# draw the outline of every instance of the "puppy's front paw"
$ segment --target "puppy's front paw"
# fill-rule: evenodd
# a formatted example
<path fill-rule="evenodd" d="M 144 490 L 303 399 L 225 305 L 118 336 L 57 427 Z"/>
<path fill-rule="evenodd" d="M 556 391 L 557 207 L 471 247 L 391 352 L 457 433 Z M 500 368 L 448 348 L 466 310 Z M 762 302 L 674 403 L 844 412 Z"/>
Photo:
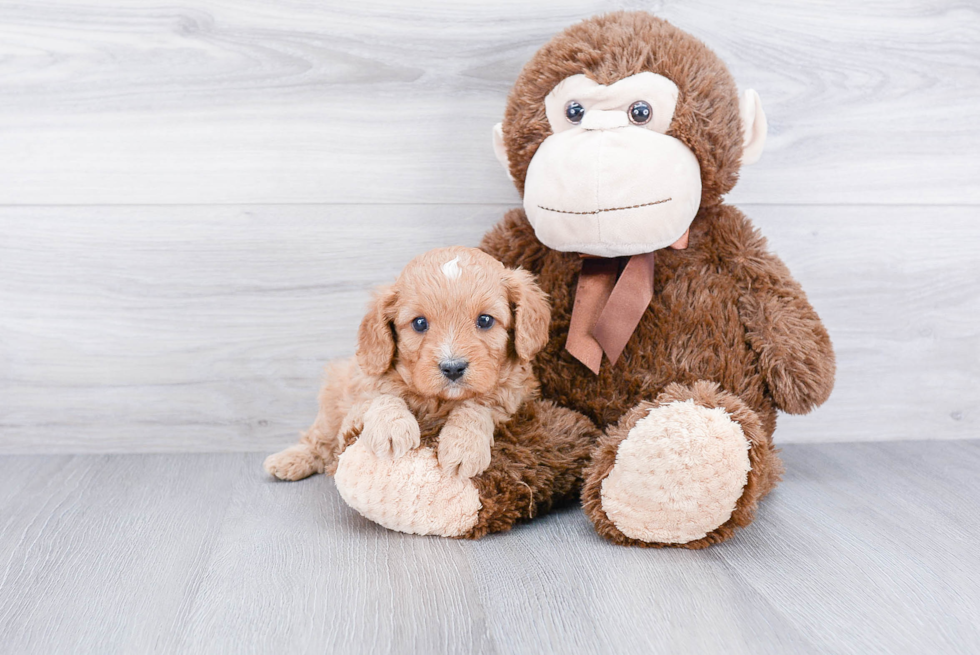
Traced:
<path fill-rule="evenodd" d="M 489 439 L 485 432 L 468 427 L 447 423 L 440 432 L 438 448 L 438 459 L 441 467 L 450 473 L 466 478 L 470 478 L 480 474 L 488 467 L 491 461 L 492 432 Z"/>
<path fill-rule="evenodd" d="M 365 414 L 363 431 L 360 437 L 378 457 L 397 459 L 420 445 L 420 427 L 402 399 L 391 396 L 381 396 L 373 401 Z"/>

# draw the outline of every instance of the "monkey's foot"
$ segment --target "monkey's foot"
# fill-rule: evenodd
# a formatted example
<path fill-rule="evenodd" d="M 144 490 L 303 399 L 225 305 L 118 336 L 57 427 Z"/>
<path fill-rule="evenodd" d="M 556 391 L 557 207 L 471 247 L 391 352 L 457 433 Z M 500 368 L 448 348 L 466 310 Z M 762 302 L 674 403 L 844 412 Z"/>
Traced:
<path fill-rule="evenodd" d="M 763 434 L 756 415 L 738 399 L 704 382 L 691 389 L 670 388 L 655 403 L 641 403 L 605 434 L 593 455 L 583 492 L 584 507 L 601 535 L 615 542 L 628 545 L 702 547 L 730 538 L 735 528 L 750 523 L 757 500 L 775 484 L 780 471 L 779 462 Z"/>
<path fill-rule="evenodd" d="M 334 478 L 339 492 L 347 504 L 370 520 L 392 530 L 413 534 L 452 537 L 462 536 L 471 530 L 476 523 L 482 505 L 476 488 L 471 480 L 447 472 L 439 466 L 435 451 L 430 447 L 417 448 L 396 459 L 378 458 L 364 441 L 360 439 L 348 447 L 341 455 Z"/>
<path fill-rule="evenodd" d="M 740 427 L 720 408 L 708 409 L 688 401 L 674 403 L 653 409 L 636 423 L 619 446 L 615 463 L 609 475 L 602 483 L 601 497 L 603 510 L 616 527 L 627 537 L 644 541 L 682 544 L 702 538 L 729 519 L 746 483 L 749 468 L 748 445 Z"/>

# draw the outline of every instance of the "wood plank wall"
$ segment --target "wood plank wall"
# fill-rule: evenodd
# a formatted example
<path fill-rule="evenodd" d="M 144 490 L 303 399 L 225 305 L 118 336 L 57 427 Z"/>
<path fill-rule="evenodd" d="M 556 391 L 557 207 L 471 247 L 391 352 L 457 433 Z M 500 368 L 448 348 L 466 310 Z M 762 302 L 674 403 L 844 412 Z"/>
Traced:
<path fill-rule="evenodd" d="M 414 254 L 438 245 L 471 244 L 519 199 L 493 157 L 489 135 L 522 64 L 551 35 L 580 18 L 616 8 L 647 8 L 701 37 L 726 60 L 742 87 L 759 90 L 771 124 L 767 151 L 728 198 L 754 219 L 805 287 L 836 341 L 839 380 L 832 400 L 811 416 L 783 418 L 776 439 L 783 442 L 980 437 L 980 44 L 980 12 L 969 4 L 944 0 L 787 2 L 703 0 L 679 2 L 500 1 L 491 3 L 189 0 L 163 5 L 145 0 L 17 2 L 0 5 L 0 452 L 199 451 L 271 450 L 292 440 L 314 415 L 319 372 L 325 360 L 353 353 L 355 329 L 372 286 L 389 280 Z"/>

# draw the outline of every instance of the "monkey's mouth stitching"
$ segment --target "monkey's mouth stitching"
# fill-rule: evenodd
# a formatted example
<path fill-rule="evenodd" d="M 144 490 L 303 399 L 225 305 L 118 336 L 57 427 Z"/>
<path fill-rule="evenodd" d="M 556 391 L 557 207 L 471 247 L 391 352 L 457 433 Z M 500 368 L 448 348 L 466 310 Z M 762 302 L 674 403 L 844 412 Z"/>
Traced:
<path fill-rule="evenodd" d="M 616 208 L 607 208 L 590 211 L 585 211 L 581 212 L 561 210 L 546 207 L 539 205 L 537 206 L 542 210 L 560 213 L 578 215 L 592 215 L 604 212 L 618 211 L 639 208 L 656 205 L 668 202 L 672 200 L 672 198 L 668 198 L 652 202 Z"/>

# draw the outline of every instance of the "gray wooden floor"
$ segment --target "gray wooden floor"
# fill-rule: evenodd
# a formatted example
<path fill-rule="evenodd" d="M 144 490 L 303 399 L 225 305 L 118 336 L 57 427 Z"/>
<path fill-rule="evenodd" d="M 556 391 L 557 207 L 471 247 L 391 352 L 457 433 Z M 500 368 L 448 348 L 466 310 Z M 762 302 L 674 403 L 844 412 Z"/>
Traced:
<path fill-rule="evenodd" d="M 261 472 L 261 454 L 0 456 L 0 651 L 12 653 L 106 652 L 407 653 L 713 653 L 976 653 L 980 647 L 980 570 L 976 546 L 980 532 L 980 441 L 802 445 L 786 446 L 787 475 L 754 524 L 732 542 L 700 552 L 623 549 L 599 540 L 577 506 L 477 543 L 395 534 L 369 523 L 342 504 L 330 479 L 321 476 L 299 483 L 274 483 Z"/>

